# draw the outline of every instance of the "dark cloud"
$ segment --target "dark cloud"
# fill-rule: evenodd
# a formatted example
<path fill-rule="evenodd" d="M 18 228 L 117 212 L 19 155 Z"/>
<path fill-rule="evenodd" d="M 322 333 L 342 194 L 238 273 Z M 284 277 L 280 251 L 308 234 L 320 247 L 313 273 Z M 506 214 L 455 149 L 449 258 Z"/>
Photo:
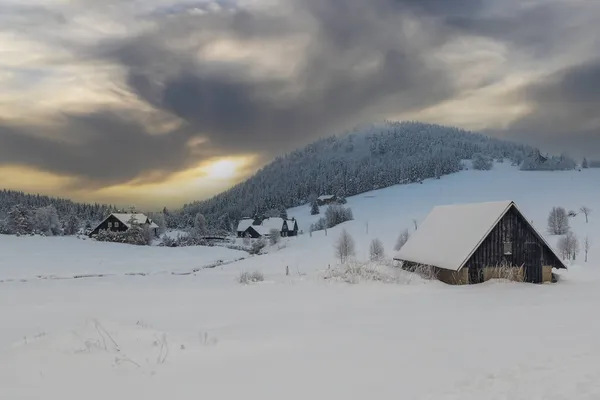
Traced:
<path fill-rule="evenodd" d="M 576 156 L 584 156 L 600 158 L 600 94 L 600 58 L 586 63 L 570 67 L 528 86 L 519 94 L 534 108 L 530 113 L 512 124 L 509 129 L 510 134 L 516 138 L 530 142 L 555 152 L 565 151 Z"/>
<path fill-rule="evenodd" d="M 455 97 L 460 91 L 445 63 L 432 61 L 432 53 L 451 40 L 464 35 L 489 37 L 542 59 L 547 53 L 558 54 L 574 38 L 589 32 L 594 4 L 575 12 L 566 1 L 520 9 L 501 15 L 489 13 L 488 5 L 501 0 L 289 0 L 287 11 L 242 9 L 226 2 L 219 9 L 192 2 L 148 12 L 146 8 L 133 18 L 153 24 L 140 34 L 86 45 L 68 43 L 78 57 L 86 63 L 114 63 L 123 69 L 126 80 L 114 82 L 157 111 L 180 118 L 183 127 L 161 135 L 151 135 L 146 124 L 120 110 L 116 113 L 103 110 L 62 117 L 60 126 L 44 129 L 0 125 L 0 164 L 20 164 L 79 178 L 80 182 L 100 185 L 120 183 L 144 176 L 167 176 L 213 155 L 255 153 L 267 158 L 359 122 L 420 110 Z M 597 62 L 573 68 L 530 86 L 520 95 L 534 107 L 533 113 L 512 125 L 510 134 L 538 145 L 551 137 L 561 138 L 560 132 L 569 132 L 582 143 L 596 143 L 593 109 L 598 105 L 594 90 Z M 288 74 L 258 72 L 253 63 L 207 59 L 204 51 L 221 39 L 230 39 L 289 69 Z M 130 3 L 123 0 L 94 1 L 78 0 L 77 5 L 88 4 L 92 9 L 111 6 L 111 10 Z M 295 51 L 269 52 L 261 49 L 276 42 Z M 199 151 L 186 145 L 193 138 L 206 139 Z M 45 10 L 29 11 L 42 19 Z M 60 13 L 48 17 L 60 22 Z"/>
<path fill-rule="evenodd" d="M 422 32 L 419 38 L 410 37 L 403 33 L 407 15 L 427 13 L 434 16 L 465 7 L 461 12 L 471 12 L 468 3 L 479 7 L 481 0 L 459 1 L 456 8 L 447 6 L 446 1 L 378 0 L 368 3 L 357 0 L 304 0 L 294 3 L 297 13 L 284 17 L 238 9 L 205 14 L 180 13 L 158 21 L 157 28 L 136 37 L 103 43 L 97 47 L 83 50 L 84 57 L 118 63 L 125 69 L 127 89 L 155 108 L 179 117 L 187 126 L 185 135 L 179 131 L 160 136 L 149 136 L 143 125 L 102 113 L 66 118 L 62 128 L 75 139 L 73 144 L 4 129 L 1 134 L 4 145 L 0 153 L 2 162 L 32 165 L 42 169 L 96 181 L 114 183 L 126 181 L 150 171 L 178 171 L 196 160 L 184 143 L 193 136 L 207 138 L 212 153 L 230 154 L 255 152 L 268 157 L 365 118 L 377 118 L 378 106 L 386 105 L 399 112 L 422 108 L 451 97 L 455 92 L 444 70 L 426 63 L 426 54 L 438 40 L 434 32 Z M 252 76 L 245 65 L 198 59 L 193 56 L 217 38 L 231 38 L 251 44 L 272 40 L 294 40 L 294 35 L 310 34 L 308 46 L 293 61 L 296 72 L 292 78 Z M 185 50 L 175 50 L 173 44 L 191 43 Z"/>
<path fill-rule="evenodd" d="M 185 168 L 192 160 L 192 149 L 186 144 L 191 136 L 184 128 L 166 135 L 159 134 L 149 135 L 144 127 L 119 115 L 109 111 L 85 115 L 65 115 L 56 126 L 41 129 L 37 127 L 0 125 L 0 158 L 2 164 L 27 166 L 79 178 L 77 186 L 96 187 L 113 183 L 125 182 L 152 173 L 154 177 L 167 175 L 171 172 Z M 169 149 L 178 149 L 171 153 Z"/>

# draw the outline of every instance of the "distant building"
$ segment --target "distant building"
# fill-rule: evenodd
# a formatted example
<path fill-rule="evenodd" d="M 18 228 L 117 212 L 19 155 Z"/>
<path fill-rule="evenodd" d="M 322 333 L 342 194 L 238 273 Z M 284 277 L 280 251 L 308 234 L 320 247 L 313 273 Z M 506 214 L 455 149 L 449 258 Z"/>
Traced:
<path fill-rule="evenodd" d="M 317 198 L 317 203 L 320 207 L 321 206 L 332 204 L 336 204 L 338 201 L 338 199 L 336 195 L 322 195 Z"/>
<path fill-rule="evenodd" d="M 418 229 L 393 259 L 403 262 L 403 268 L 410 269 L 419 265 L 431 267 L 441 281 L 451 284 L 469 284 L 480 283 L 493 278 L 498 278 L 499 267 L 508 268 L 516 279 L 534 283 L 548 282 L 553 280 L 552 268 L 566 269 L 565 265 L 544 238 L 531 224 L 512 201 L 504 201 L 435 207 Z"/>
<path fill-rule="evenodd" d="M 268 237 L 272 230 L 277 230 L 282 237 L 297 236 L 298 232 L 298 225 L 295 219 L 288 220 L 278 217 L 270 217 L 272 218 L 258 219 L 249 219 L 251 218 L 242 219 L 238 224 L 237 233 L 238 237 L 243 237 L 248 236 L 253 238 Z"/>
<path fill-rule="evenodd" d="M 158 235 L 159 226 L 144 214 L 140 213 L 112 213 L 104 220 L 93 229 L 89 235 L 91 237 L 98 234 L 102 230 L 109 230 L 115 232 L 124 232 L 131 228 L 131 223 L 147 226 L 157 238 Z"/>

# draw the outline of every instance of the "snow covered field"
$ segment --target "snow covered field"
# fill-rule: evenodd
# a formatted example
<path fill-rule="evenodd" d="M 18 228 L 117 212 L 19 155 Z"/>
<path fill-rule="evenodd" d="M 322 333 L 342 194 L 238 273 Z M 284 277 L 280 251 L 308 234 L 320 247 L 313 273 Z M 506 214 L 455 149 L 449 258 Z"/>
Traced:
<path fill-rule="evenodd" d="M 588 263 L 580 262 L 561 274 L 560 284 L 539 285 L 497 282 L 458 288 L 413 278 L 408 284 L 364 283 L 353 285 L 323 280 L 320 273 L 336 263 L 332 245 L 343 227 L 356 239 L 359 259 L 367 259 L 370 239 L 380 237 L 390 257 L 398 232 L 423 219 L 432 206 L 447 203 L 513 199 L 542 232 L 551 206 L 576 210 L 584 204 L 600 213 L 600 170 L 557 172 L 519 172 L 504 164 L 489 172 L 469 171 L 419 184 L 389 188 L 348 199 L 356 220 L 310 237 L 307 229 L 312 220 L 308 206 L 290 210 L 306 234 L 287 239 L 267 255 L 255 257 L 223 248 L 141 248 L 63 238 L 21 238 L 0 236 L 0 279 L 56 275 L 65 276 L 94 271 L 116 274 L 100 278 L 16 281 L 0 283 L 0 398 L 5 399 L 194 399 L 198 398 L 301 399 L 314 398 L 347 399 L 594 399 L 600 396 L 600 370 L 595 366 L 600 355 L 600 322 L 594 317 L 600 298 L 600 215 L 592 214 L 588 225 L 581 214 L 570 222 L 580 240 L 588 234 L 593 242 Z M 130 277 L 122 272 L 189 270 L 220 260 L 233 260 L 241 257 L 247 259 L 181 277 L 167 273 Z M 263 271 L 266 282 L 244 286 L 236 282 L 241 271 Z"/>

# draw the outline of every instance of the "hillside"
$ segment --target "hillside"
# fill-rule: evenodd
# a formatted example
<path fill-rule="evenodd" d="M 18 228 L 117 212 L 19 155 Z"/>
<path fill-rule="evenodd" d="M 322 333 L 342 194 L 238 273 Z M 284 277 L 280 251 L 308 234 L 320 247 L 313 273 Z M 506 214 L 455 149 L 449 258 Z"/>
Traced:
<path fill-rule="evenodd" d="M 461 160 L 470 159 L 478 153 L 493 159 L 503 158 L 520 163 L 533 149 L 522 145 L 490 138 L 456 128 L 427 124 L 408 122 L 397 123 L 389 122 L 341 135 L 323 139 L 275 160 L 246 181 L 211 199 L 186 205 L 177 215 L 172 215 L 170 219 L 171 225 L 188 224 L 198 212 L 204 214 L 210 225 L 222 229 L 230 230 L 231 225 L 241 217 L 305 204 L 312 195 L 333 194 L 345 197 L 398 184 L 416 182 L 429 178 L 442 176 L 458 172 L 461 167 Z"/>
<path fill-rule="evenodd" d="M 433 205 L 512 199 L 544 234 L 548 212 L 554 204 L 575 210 L 585 204 L 598 212 L 600 169 L 554 172 L 520 171 L 507 163 L 496 164 L 491 171 L 465 171 L 435 179 L 372 191 L 347 198 L 356 219 L 329 230 L 287 239 L 264 254 L 213 268 L 201 269 L 214 260 L 234 261 L 240 255 L 233 250 L 198 247 L 188 248 L 156 248 L 109 244 L 72 238 L 0 236 L 0 280 L 18 279 L 0 284 L 0 314 L 4 317 L 0 336 L 0 398 L 101 399 L 111 398 L 194 399 L 200 394 L 217 398 L 307 399 L 323 397 L 348 400 L 369 398 L 395 399 L 399 396 L 414 399 L 594 399 L 600 391 L 600 372 L 595 366 L 600 353 L 597 343 L 600 325 L 593 316 L 600 298 L 600 216 L 592 213 L 588 224 L 581 214 L 571 220 L 571 229 L 581 238 L 589 234 L 593 244 L 588 264 L 581 257 L 565 271 L 561 271 L 559 284 L 534 285 L 498 281 L 459 287 L 421 280 L 409 274 L 394 285 L 364 281 L 354 285 L 322 279 L 328 267 L 336 268 L 333 244 L 344 228 L 356 239 L 358 261 L 367 259 L 369 242 L 376 237 L 383 241 L 389 258 L 398 232 L 423 219 Z M 237 280 L 243 271 L 261 271 L 266 281 L 242 286 Z M 287 210 L 305 228 L 312 222 L 308 205 Z M 67 279 L 73 273 L 108 274 L 103 277 Z M 553 244 L 558 237 L 547 236 Z"/>

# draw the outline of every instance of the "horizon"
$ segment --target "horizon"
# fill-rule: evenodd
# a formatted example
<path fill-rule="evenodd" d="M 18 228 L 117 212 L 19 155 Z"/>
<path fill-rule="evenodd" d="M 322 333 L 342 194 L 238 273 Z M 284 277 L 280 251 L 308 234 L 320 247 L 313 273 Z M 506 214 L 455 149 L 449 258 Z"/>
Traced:
<path fill-rule="evenodd" d="M 4 89 L 0 95 L 0 188 L 89 202 L 157 210 L 209 198 L 241 182 L 275 158 L 319 139 L 341 133 L 365 121 L 412 120 L 457 127 L 532 146 L 553 154 L 565 152 L 576 158 L 600 159 L 600 91 L 595 89 L 600 81 L 600 58 L 593 52 L 600 38 L 595 16 L 600 12 L 600 2 L 565 0 L 548 1 L 488 0 L 377 0 L 367 3 L 357 0 L 235 0 L 229 1 L 135 0 L 81 1 L 31 0 L 27 6 L 16 0 L 0 0 L 0 82 Z"/>

